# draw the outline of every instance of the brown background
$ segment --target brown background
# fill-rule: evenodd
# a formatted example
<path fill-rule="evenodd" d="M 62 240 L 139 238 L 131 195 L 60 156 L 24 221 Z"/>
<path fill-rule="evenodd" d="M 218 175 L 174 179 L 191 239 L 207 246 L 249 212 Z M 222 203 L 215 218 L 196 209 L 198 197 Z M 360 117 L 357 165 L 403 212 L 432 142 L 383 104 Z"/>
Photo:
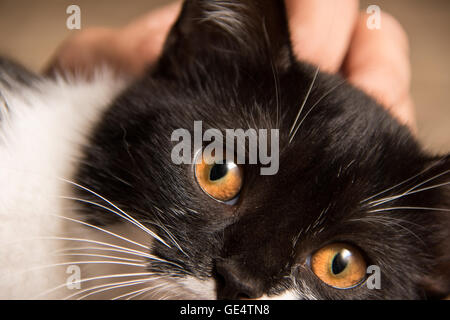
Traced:
<path fill-rule="evenodd" d="M 410 37 L 412 67 L 413 65 L 412 93 L 415 102 L 419 128 L 419 138 L 428 149 L 441 153 L 450 151 L 450 80 L 449 76 L 450 66 L 448 55 L 450 48 L 450 0 L 361 0 L 361 8 L 365 9 L 370 4 L 380 5 L 381 9 L 394 15 L 402 23 Z M 120 26 L 151 9 L 170 1 L 167 0 L 69 0 L 0 0 L 0 54 L 11 56 L 33 70 L 38 71 L 42 69 L 55 49 L 70 33 L 66 28 L 66 9 L 71 3 L 81 6 L 82 27 L 95 26 Z"/>

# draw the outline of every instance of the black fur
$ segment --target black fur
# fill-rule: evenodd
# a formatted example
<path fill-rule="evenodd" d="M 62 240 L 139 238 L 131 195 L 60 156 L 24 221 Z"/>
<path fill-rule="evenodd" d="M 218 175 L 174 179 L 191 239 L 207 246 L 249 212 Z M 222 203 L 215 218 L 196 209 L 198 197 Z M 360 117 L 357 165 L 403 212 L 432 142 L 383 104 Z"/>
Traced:
<path fill-rule="evenodd" d="M 170 34 L 159 63 L 112 104 L 96 128 L 77 174 L 77 181 L 111 200 L 171 243 L 171 239 L 158 225 L 164 225 L 175 237 L 184 253 L 174 246 L 170 249 L 155 241 L 154 254 L 183 266 L 183 270 L 163 264 L 149 263 L 149 270 L 179 277 L 189 274 L 202 279 L 213 277 L 218 281 L 218 298 L 257 297 L 263 294 L 275 294 L 294 287 L 300 292 L 307 286 L 316 297 L 326 299 L 412 299 L 438 297 L 449 292 L 450 278 L 436 271 L 445 268 L 448 240 L 448 212 L 410 209 L 371 213 L 361 201 L 412 177 L 416 177 L 381 196 L 395 195 L 450 169 L 450 157 L 433 157 L 423 152 L 408 128 L 402 126 L 371 98 L 346 82 L 338 75 L 319 73 L 302 115 L 309 114 L 290 145 L 288 133 L 313 78 L 316 68 L 293 58 L 282 1 L 218 1 L 192 0 L 186 2 L 180 18 Z M 204 128 L 251 128 L 280 129 L 280 170 L 275 176 L 260 176 L 258 165 L 245 165 L 245 183 L 237 204 L 231 206 L 215 201 L 203 193 L 197 184 L 190 165 L 176 165 L 171 162 L 171 133 L 178 128 L 193 129 L 194 120 L 202 120 Z M 309 255 L 325 245 L 334 242 L 352 243 L 363 251 L 368 263 L 378 265 L 382 271 L 382 289 L 370 290 L 364 285 L 340 291 L 321 282 L 304 263 Z M 375 208 L 405 207 L 450 208 L 448 185 L 409 195 Z M 231 32 L 206 18 L 208 3 L 222 4 L 246 22 Z M 93 206 L 85 205 L 87 219 L 99 224 L 120 223 L 110 215 Z M 448 173 L 427 183 L 424 187 L 448 182 Z M 88 192 L 81 197 L 90 199 Z M 317 220 L 323 211 L 323 219 Z"/>

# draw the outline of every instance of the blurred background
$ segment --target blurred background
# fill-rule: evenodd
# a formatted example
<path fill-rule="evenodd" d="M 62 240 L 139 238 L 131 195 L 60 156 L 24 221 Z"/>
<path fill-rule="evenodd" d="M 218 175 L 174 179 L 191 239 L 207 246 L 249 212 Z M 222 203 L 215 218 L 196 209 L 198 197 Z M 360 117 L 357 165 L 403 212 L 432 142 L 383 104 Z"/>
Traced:
<path fill-rule="evenodd" d="M 369 5 L 377 5 L 397 18 L 405 28 L 410 38 L 413 75 L 412 82 L 412 93 L 416 107 L 419 130 L 419 139 L 426 148 L 434 152 L 442 153 L 450 151 L 450 61 L 447 56 L 450 51 L 450 0 L 361 0 L 361 9 L 365 10 Z M 57 46 L 72 32 L 66 28 L 66 10 L 69 5 L 76 4 L 80 6 L 82 28 L 93 26 L 105 26 L 118 27 L 154 8 L 170 2 L 168 0 L 40 0 L 0 0 L 0 54 L 12 57 L 32 70 L 39 72 L 46 65 Z"/>

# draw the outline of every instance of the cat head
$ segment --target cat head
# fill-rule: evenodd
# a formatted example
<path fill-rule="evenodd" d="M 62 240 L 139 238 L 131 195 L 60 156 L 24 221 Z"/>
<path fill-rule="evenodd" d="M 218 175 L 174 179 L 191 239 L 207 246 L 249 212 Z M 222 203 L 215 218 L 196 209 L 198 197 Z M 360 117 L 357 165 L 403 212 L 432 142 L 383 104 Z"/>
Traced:
<path fill-rule="evenodd" d="M 422 151 L 409 129 L 400 124 L 372 99 L 339 76 L 320 72 L 317 67 L 298 61 L 292 53 L 283 1 L 190 0 L 185 2 L 179 18 L 169 35 L 159 62 L 114 102 L 95 129 L 76 177 L 77 182 L 112 202 L 139 224 L 155 233 L 157 238 L 148 236 L 148 253 L 158 258 L 147 260 L 146 271 L 169 277 L 172 286 L 164 293 L 192 292 L 184 298 L 201 296 L 227 298 L 291 297 L 301 299 L 341 299 L 424 298 L 448 293 L 450 279 L 446 274 L 448 232 L 450 156 L 432 156 Z M 209 163 L 197 154 L 209 144 L 190 142 L 189 157 L 198 163 L 180 164 L 173 162 L 173 150 L 180 141 L 173 141 L 173 133 L 181 128 L 194 137 L 194 121 L 201 121 L 203 131 L 214 128 L 223 133 L 226 129 L 266 130 L 278 145 L 268 148 L 277 154 L 279 165 L 275 174 L 262 175 L 262 162 L 237 164 L 236 158 L 216 159 Z M 85 219 L 100 225 L 130 223 L 91 203 L 84 203 Z M 80 198 L 98 202 L 98 196 L 81 189 Z M 212 284 L 206 295 L 197 289 L 200 282 Z M 248 142 L 244 154 L 247 161 L 250 157 Z M 255 139 L 261 147 L 262 140 L 259 134 Z"/>

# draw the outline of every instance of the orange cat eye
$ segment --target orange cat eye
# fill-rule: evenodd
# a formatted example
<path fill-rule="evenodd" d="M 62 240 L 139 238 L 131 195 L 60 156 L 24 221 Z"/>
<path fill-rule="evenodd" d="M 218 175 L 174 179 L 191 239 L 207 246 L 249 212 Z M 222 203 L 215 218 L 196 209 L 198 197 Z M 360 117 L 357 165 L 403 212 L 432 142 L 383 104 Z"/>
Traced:
<path fill-rule="evenodd" d="M 318 278 L 330 286 L 341 289 L 345 289 L 353 287 L 362 282 L 365 278 L 367 265 L 365 260 L 360 252 L 360 250 L 350 245 L 341 243 L 336 243 L 325 246 L 313 254 L 311 258 L 311 268 Z"/>
<path fill-rule="evenodd" d="M 233 200 L 238 196 L 243 184 L 243 175 L 242 168 L 233 161 L 222 161 L 222 159 L 208 159 L 208 162 L 203 156 L 201 161 L 196 161 L 195 168 L 195 175 L 197 183 L 204 192 L 217 201 L 226 202 Z"/>

